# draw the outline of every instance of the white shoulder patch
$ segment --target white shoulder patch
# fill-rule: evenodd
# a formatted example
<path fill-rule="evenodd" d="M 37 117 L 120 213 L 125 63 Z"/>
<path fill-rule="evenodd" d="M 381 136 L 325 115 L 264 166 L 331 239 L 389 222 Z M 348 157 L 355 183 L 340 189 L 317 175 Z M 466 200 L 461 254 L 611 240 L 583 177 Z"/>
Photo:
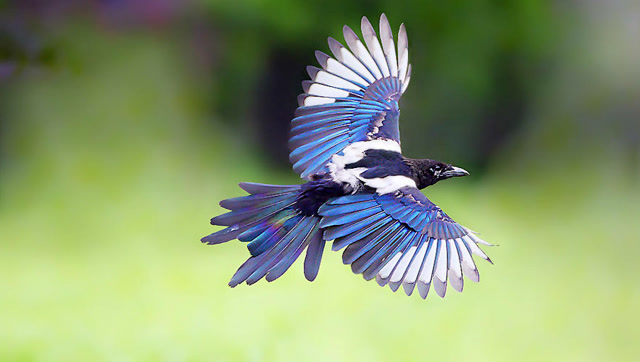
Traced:
<path fill-rule="evenodd" d="M 348 149 L 358 150 L 361 152 L 371 149 L 378 149 L 392 151 L 396 152 L 401 153 L 401 148 L 399 143 L 393 140 L 375 139 L 376 140 L 365 141 L 359 142 L 352 144 L 345 148 L 345 152 Z"/>
<path fill-rule="evenodd" d="M 330 173 L 335 181 L 349 183 L 354 190 L 359 189 L 362 184 L 372 187 L 368 182 L 373 180 L 363 179 L 359 177 L 362 172 L 366 171 L 366 168 L 361 168 L 345 169 L 345 165 L 354 163 L 362 159 L 365 155 L 365 151 L 372 149 L 378 149 L 392 151 L 401 153 L 400 145 L 395 140 L 379 140 L 363 141 L 354 143 L 346 147 L 341 154 L 335 154 L 328 165 Z M 386 183 L 393 183 L 390 179 Z M 393 177 L 404 177 L 402 176 L 390 176 Z M 386 186 L 385 190 L 390 189 Z M 399 184 L 396 180 L 395 184 Z M 412 184 L 415 186 L 415 182 Z M 380 183 L 382 186 L 384 183 Z M 392 191 L 387 191 L 387 193 Z"/>

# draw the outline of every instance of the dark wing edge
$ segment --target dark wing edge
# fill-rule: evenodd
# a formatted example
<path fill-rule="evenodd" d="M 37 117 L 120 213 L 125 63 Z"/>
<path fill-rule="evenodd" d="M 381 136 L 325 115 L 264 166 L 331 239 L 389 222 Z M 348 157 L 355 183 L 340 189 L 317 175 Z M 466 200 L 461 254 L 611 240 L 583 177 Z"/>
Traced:
<path fill-rule="evenodd" d="M 406 187 L 394 193 L 381 195 L 373 193 L 350 195 L 334 199 L 324 205 L 319 211 L 325 240 L 334 240 L 332 250 L 339 250 L 346 247 L 343 253 L 343 262 L 351 265 L 353 272 L 362 275 L 367 281 L 375 278 L 380 286 L 389 285 L 394 292 L 402 285 L 406 294 L 411 295 L 416 287 L 421 297 L 426 298 L 432 284 L 438 296 L 445 297 L 448 282 L 458 293 L 463 290 L 463 275 L 475 282 L 479 282 L 479 273 L 472 255 L 476 255 L 490 262 L 489 257 L 479 248 L 478 244 L 491 245 L 478 237 L 473 231 L 460 225 L 450 218 L 437 206 L 430 201 L 417 189 Z"/>
<path fill-rule="evenodd" d="M 396 53 L 392 31 L 386 16 L 382 14 L 380 20 L 380 41 L 377 37 L 373 27 L 367 18 L 363 16 L 361 24 L 364 44 L 351 28 L 344 26 L 343 33 L 348 48 L 331 37 L 328 41 L 333 57 L 319 51 L 316 52 L 316 57 L 322 69 L 311 66 L 307 68 L 311 80 L 302 82 L 304 93 L 298 97 L 299 105 L 291 125 L 290 146 L 292 150 L 290 157 L 294 169 L 304 179 L 313 174 L 327 171 L 326 165 L 334 154 L 341 152 L 348 144 L 375 139 L 390 139 L 400 143 L 398 128 L 398 101 L 408 86 L 411 74 L 411 67 L 408 63 L 408 41 L 404 25 L 400 26 Z"/>

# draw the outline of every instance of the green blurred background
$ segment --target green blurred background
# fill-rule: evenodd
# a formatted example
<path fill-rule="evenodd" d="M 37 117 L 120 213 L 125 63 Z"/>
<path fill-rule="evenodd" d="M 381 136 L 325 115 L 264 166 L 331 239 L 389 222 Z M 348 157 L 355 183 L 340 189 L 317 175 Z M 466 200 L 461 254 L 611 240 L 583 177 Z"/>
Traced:
<path fill-rule="evenodd" d="M 638 283 L 640 247 L 640 3 L 629 1 L 329 1 L 321 2 L 192 0 L 0 1 L 0 360 L 5 361 L 183 361 L 293 360 L 328 361 L 389 360 L 568 361 L 635 360 L 640 350 L 640 290 Z M 351 273 L 337 253 L 326 251 L 318 280 L 306 283 L 299 262 L 278 281 L 231 289 L 225 284 L 249 252 L 237 241 L 218 246 L 203 246 L 198 239 L 214 230 L 207 220 L 220 212 L 219 199 L 241 195 L 237 182 L 300 183 L 287 164 L 287 131 L 307 64 L 315 64 L 314 49 L 328 52 L 327 35 L 340 39 L 343 23 L 357 29 L 363 14 L 376 22 L 384 11 L 395 29 L 404 21 L 408 29 L 413 78 L 401 104 L 403 148 L 409 156 L 443 159 L 469 169 L 473 176 L 446 182 L 425 192 L 454 218 L 497 245 L 486 250 L 496 265 L 479 261 L 481 284 L 468 283 L 462 295 L 451 290 L 443 300 L 432 294 L 426 301 L 384 289 Z"/>

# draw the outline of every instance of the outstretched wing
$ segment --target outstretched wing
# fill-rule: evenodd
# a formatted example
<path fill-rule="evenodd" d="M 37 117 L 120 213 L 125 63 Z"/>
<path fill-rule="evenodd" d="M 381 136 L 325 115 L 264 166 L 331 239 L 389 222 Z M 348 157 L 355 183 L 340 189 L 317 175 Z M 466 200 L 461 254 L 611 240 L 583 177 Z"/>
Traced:
<path fill-rule="evenodd" d="M 379 139 L 392 140 L 400 144 L 398 123 L 399 113 L 398 101 L 408 85 L 410 79 L 411 67 L 408 63 L 408 43 L 404 24 L 400 26 L 398 38 L 397 55 L 390 26 L 386 17 L 383 13 L 380 19 L 380 43 L 372 26 L 367 18 L 363 17 L 361 25 L 365 46 L 355 33 L 347 25 L 342 29 L 348 49 L 331 37 L 328 41 L 334 58 L 319 51 L 315 52 L 322 69 L 311 67 L 306 68 L 312 80 L 303 82 L 304 93 L 299 96 L 299 106 L 293 119 L 289 143 L 292 150 L 290 157 L 294 169 L 303 179 L 315 174 L 329 171 L 327 165 L 333 155 L 339 153 L 348 145 L 357 142 Z"/>
<path fill-rule="evenodd" d="M 463 291 L 463 275 L 476 282 L 480 279 L 472 254 L 491 262 L 477 244 L 492 245 L 480 239 L 470 230 L 460 225 L 450 218 L 436 205 L 429 200 L 416 188 L 405 187 L 394 193 L 381 195 L 374 193 L 350 195 L 337 198 L 320 207 L 319 214 L 323 217 L 320 226 L 324 228 L 324 240 L 335 240 L 331 249 L 336 250 L 346 247 L 343 256 L 343 262 L 350 265 L 355 273 L 361 273 L 367 281 L 375 277 L 381 286 L 388 284 L 394 292 L 402 285 L 407 295 L 411 295 L 416 285 L 422 298 L 426 298 L 432 283 L 438 295 L 444 297 L 448 281 L 455 290 Z"/>

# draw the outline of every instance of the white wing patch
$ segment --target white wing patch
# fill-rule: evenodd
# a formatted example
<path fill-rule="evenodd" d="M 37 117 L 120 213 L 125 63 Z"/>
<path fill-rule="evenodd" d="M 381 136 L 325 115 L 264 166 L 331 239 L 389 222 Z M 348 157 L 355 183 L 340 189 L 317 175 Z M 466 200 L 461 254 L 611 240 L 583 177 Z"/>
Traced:
<path fill-rule="evenodd" d="M 394 42 L 391 28 L 387 18 L 385 14 L 382 14 L 380 20 L 379 26 L 380 32 L 380 37 L 382 44 L 383 49 L 386 57 L 387 63 L 389 65 L 390 75 L 394 77 L 398 77 L 398 64 L 396 54 L 394 47 Z"/>
<path fill-rule="evenodd" d="M 307 91 L 308 94 L 316 96 L 336 98 L 347 97 L 350 93 L 347 91 L 331 87 L 319 83 L 315 83 L 311 85 Z"/>
<path fill-rule="evenodd" d="M 389 68 L 384 54 L 377 37 L 374 28 L 366 17 L 363 17 L 361 23 L 361 29 L 363 34 L 363 38 L 372 56 L 382 73 L 384 77 L 390 76 Z"/>
<path fill-rule="evenodd" d="M 336 40 L 330 37 L 328 39 L 328 43 L 331 50 L 336 59 L 349 68 L 354 71 L 361 76 L 367 79 L 369 83 L 375 82 L 376 78 L 357 57 L 353 54 Z"/>
<path fill-rule="evenodd" d="M 400 27 L 398 38 L 398 76 L 401 82 L 404 83 L 406 78 L 407 73 L 408 61 L 408 40 L 406 30 L 403 23 Z"/>
<path fill-rule="evenodd" d="M 331 37 L 327 40 L 334 58 L 317 50 L 316 57 L 324 70 L 310 70 L 311 81 L 325 86 L 320 90 L 315 89 L 319 87 L 312 87 L 312 92 L 307 92 L 306 98 L 300 101 L 300 106 L 309 106 L 335 103 L 336 99 L 349 96 L 348 90 L 364 90 L 375 81 L 388 77 L 397 77 L 402 85 L 402 93 L 406 90 L 410 76 L 410 67 L 408 63 L 408 45 L 407 36 L 404 24 L 401 25 L 398 35 L 397 52 L 394 44 L 394 40 L 387 16 L 382 13 L 379 24 L 380 40 L 367 17 L 363 17 L 361 21 L 362 41 L 352 29 L 345 25 L 342 30 L 347 46 L 347 48 Z M 336 91 L 330 91 L 325 88 L 331 88 Z"/>
<path fill-rule="evenodd" d="M 402 84 L 402 92 L 403 94 L 406 90 L 409 84 L 411 76 L 411 65 L 409 64 L 408 66 L 406 75 L 404 80 Z"/>
<path fill-rule="evenodd" d="M 336 99 L 332 98 L 328 98 L 311 96 L 307 96 L 304 100 L 303 106 L 309 106 L 327 104 L 334 103 Z"/>
<path fill-rule="evenodd" d="M 353 53 L 369 70 L 373 74 L 376 79 L 380 79 L 383 77 L 375 62 L 372 57 L 369 53 L 364 45 L 353 31 L 352 29 L 345 25 L 343 29 L 343 34 L 346 42 L 348 46 Z"/>
<path fill-rule="evenodd" d="M 472 257 L 472 253 L 490 262 L 490 260 L 477 244 L 492 245 L 477 237 L 471 230 L 466 229 L 469 234 L 461 238 L 451 239 L 430 239 L 419 246 L 413 246 L 406 250 L 393 255 L 376 276 L 377 282 L 383 286 L 387 284 L 395 291 L 402 285 L 406 294 L 411 295 L 416 285 L 422 298 L 426 298 L 432 284 L 438 296 L 445 297 L 448 282 L 454 290 L 461 292 L 463 288 L 463 276 L 474 282 L 479 282 L 479 272 Z"/>
<path fill-rule="evenodd" d="M 327 72 L 322 70 L 318 70 L 314 75 L 310 74 L 311 78 L 314 82 L 339 88 L 353 90 L 355 91 L 362 90 L 362 88 L 333 74 Z"/>
<path fill-rule="evenodd" d="M 337 60 L 332 58 L 328 58 L 323 66 L 323 68 L 327 71 L 347 80 L 360 84 L 369 84 L 366 80 L 356 73 L 341 63 Z"/>

